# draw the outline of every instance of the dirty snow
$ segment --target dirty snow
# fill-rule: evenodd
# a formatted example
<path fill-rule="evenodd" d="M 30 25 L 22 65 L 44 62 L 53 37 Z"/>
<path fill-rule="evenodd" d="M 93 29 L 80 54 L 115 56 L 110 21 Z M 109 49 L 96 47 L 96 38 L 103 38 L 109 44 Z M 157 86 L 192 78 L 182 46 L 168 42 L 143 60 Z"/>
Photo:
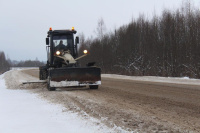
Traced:
<path fill-rule="evenodd" d="M 0 75 L 0 129 L 0 133 L 37 133 L 53 133 L 57 132 L 62 133 L 86 133 L 111 132 L 111 133 L 116 131 L 116 128 L 120 129 L 120 127 L 109 128 L 96 119 L 88 117 L 87 119 L 81 117 L 77 114 L 73 112 L 68 111 L 63 106 L 59 105 L 51 104 L 37 97 L 37 95 L 33 94 L 26 90 L 18 90 L 20 89 L 15 90 L 6 88 L 4 79 L 4 75 Z M 157 77 L 151 76 L 129 76 L 110 74 L 102 74 L 102 77 L 120 79 L 126 79 L 130 80 L 143 81 L 172 83 L 185 84 L 196 85 L 200 85 L 200 79 L 189 79 L 188 77 L 176 78 Z M 19 82 L 24 82 L 24 79 L 35 80 L 35 77 L 27 77 L 24 73 L 23 78 L 19 79 Z M 20 78 L 16 73 L 15 77 Z M 121 130 L 122 133 L 127 131 Z"/>
<path fill-rule="evenodd" d="M 124 75 L 110 74 L 103 74 L 100 76 L 107 78 L 122 79 L 132 80 L 139 81 L 146 81 L 153 82 L 168 83 L 182 84 L 195 85 L 200 85 L 200 79 L 191 79 L 188 77 L 164 77 L 148 76 L 128 76 Z"/>
<path fill-rule="evenodd" d="M 3 79 L 4 75 L 0 75 L 0 129 L 0 133 L 57 133 L 73 133 L 108 132 L 114 132 L 114 130 L 107 127 L 102 124 L 96 119 L 90 118 L 86 120 L 78 116 L 78 114 L 67 111 L 60 105 L 51 104 L 37 97 L 37 95 L 31 93 L 25 90 L 16 90 L 6 89 L 4 78 Z"/>

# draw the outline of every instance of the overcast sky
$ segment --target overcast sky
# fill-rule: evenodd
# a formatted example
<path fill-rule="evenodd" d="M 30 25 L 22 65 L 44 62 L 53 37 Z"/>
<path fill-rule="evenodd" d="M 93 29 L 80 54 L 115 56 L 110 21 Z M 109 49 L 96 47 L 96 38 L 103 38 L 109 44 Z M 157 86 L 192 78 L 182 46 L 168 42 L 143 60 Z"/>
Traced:
<path fill-rule="evenodd" d="M 45 39 L 50 26 L 54 29 L 70 29 L 73 25 L 78 33 L 76 34 L 83 33 L 87 37 L 96 36 L 94 32 L 97 26 L 97 23 L 100 18 L 103 18 L 108 32 L 116 28 L 129 23 L 133 19 L 137 19 L 140 13 L 150 18 L 153 14 L 161 15 L 161 13 L 164 8 L 174 10 L 181 7 L 183 0 L 0 0 L 0 51 L 4 51 L 6 55 L 12 60 L 26 60 L 30 59 L 33 60 L 37 58 L 41 61 L 46 61 L 46 52 Z M 200 0 L 193 0 L 192 2 L 196 7 L 200 5 Z"/>

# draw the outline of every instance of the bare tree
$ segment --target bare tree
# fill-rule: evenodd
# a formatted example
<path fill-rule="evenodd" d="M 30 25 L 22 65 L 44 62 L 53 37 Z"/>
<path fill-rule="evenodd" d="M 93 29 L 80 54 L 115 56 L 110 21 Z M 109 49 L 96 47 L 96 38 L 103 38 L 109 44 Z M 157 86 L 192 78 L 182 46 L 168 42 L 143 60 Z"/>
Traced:
<path fill-rule="evenodd" d="M 103 37 L 106 32 L 106 28 L 103 18 L 100 18 L 98 21 L 96 31 L 95 31 L 97 35 L 97 36 L 101 41 Z"/>

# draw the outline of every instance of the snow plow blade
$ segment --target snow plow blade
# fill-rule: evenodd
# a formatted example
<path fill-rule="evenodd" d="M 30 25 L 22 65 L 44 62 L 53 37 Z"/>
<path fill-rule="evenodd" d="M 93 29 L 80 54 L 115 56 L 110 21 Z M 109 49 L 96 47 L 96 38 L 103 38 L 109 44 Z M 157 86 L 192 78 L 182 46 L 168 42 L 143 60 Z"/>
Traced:
<path fill-rule="evenodd" d="M 49 83 L 50 87 L 62 87 L 79 86 L 84 86 L 89 85 L 91 86 L 96 85 L 100 85 L 101 83 L 101 69 L 96 67 L 85 67 L 83 68 L 76 67 L 72 68 L 55 68 L 50 70 L 49 73 Z"/>

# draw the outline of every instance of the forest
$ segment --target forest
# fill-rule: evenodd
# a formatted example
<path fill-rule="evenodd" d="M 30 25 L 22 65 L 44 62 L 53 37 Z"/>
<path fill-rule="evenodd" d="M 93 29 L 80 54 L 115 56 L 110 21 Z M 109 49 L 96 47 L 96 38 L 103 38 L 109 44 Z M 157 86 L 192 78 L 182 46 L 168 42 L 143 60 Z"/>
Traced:
<path fill-rule="evenodd" d="M 44 66 L 45 64 L 45 63 L 40 61 L 36 59 L 37 60 L 32 60 L 20 61 L 14 64 L 13 62 L 10 63 L 12 67 L 35 67 Z"/>
<path fill-rule="evenodd" d="M 179 8 L 173 11 L 164 9 L 161 16 L 154 15 L 153 18 L 149 19 L 144 15 L 140 15 L 136 20 L 132 19 L 130 23 L 122 26 L 109 33 L 104 32 L 105 26 L 103 19 L 98 20 L 97 33 L 97 37 L 85 39 L 84 34 L 80 35 L 80 43 L 81 43 L 79 51 L 81 55 L 81 53 L 84 49 L 88 49 L 90 55 L 80 61 L 81 66 L 83 66 L 89 62 L 95 61 L 97 66 L 101 68 L 103 73 L 121 74 L 139 76 L 154 76 L 177 77 L 182 77 L 186 76 L 192 78 L 200 78 L 200 13 L 199 9 L 194 7 L 188 2 Z"/>
<path fill-rule="evenodd" d="M 0 74 L 1 74 L 6 71 L 10 70 L 10 65 L 8 61 L 6 59 L 4 52 L 0 51 Z"/>
<path fill-rule="evenodd" d="M 0 51 L 0 74 L 1 74 L 9 70 L 13 67 L 35 67 L 44 66 L 45 64 L 45 63 L 38 60 L 37 61 L 37 57 L 36 60 L 32 60 L 20 61 L 15 61 L 11 60 L 8 58 L 6 58 L 5 53 L 2 51 Z"/>

